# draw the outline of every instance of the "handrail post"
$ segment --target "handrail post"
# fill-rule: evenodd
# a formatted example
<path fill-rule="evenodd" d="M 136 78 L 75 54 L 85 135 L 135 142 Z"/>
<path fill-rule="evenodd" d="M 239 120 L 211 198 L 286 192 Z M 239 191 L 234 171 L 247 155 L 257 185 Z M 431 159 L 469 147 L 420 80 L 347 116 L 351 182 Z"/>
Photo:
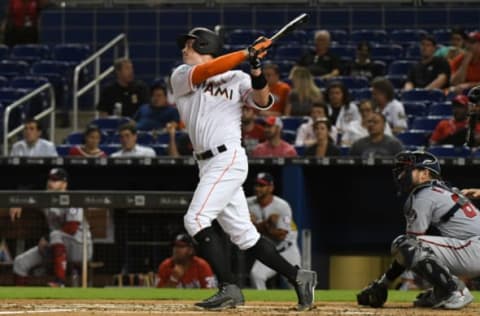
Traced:
<path fill-rule="evenodd" d="M 10 107 L 7 107 L 4 112 L 4 116 L 3 137 L 3 155 L 5 156 L 8 152 L 8 134 L 9 118 L 11 110 Z"/>
<path fill-rule="evenodd" d="M 94 106 L 96 107 L 99 101 L 100 91 L 100 84 L 99 80 L 96 80 L 95 88 L 94 93 Z M 95 78 L 98 78 L 100 74 L 100 56 L 98 56 L 95 61 Z"/>
<path fill-rule="evenodd" d="M 50 115 L 50 141 L 55 142 L 55 112 L 56 106 L 55 93 L 52 85 L 49 86 L 50 98 L 50 108 L 52 108 L 52 112 Z"/>
<path fill-rule="evenodd" d="M 73 95 L 73 130 L 75 133 L 78 129 L 78 97 L 77 95 L 78 91 L 78 87 L 79 75 L 78 77 L 79 70 L 79 66 L 76 66 L 74 71 L 73 86 L 72 97 Z"/>

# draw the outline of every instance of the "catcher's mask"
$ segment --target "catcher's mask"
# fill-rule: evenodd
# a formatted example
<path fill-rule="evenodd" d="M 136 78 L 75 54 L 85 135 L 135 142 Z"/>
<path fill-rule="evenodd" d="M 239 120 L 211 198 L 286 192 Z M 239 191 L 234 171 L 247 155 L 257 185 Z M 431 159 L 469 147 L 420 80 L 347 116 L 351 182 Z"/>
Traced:
<path fill-rule="evenodd" d="M 395 155 L 393 173 L 394 181 L 400 193 L 408 193 L 413 188 L 412 177 L 412 171 L 415 169 L 427 169 L 431 171 L 431 173 L 439 177 L 441 172 L 440 165 L 437 158 L 433 154 L 423 151 L 403 151 Z"/>

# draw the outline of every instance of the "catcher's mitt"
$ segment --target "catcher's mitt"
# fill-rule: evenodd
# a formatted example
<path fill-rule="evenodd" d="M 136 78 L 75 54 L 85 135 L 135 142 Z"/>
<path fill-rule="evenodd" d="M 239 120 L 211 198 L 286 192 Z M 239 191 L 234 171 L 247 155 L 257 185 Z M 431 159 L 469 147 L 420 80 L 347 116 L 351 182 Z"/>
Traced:
<path fill-rule="evenodd" d="M 370 306 L 376 308 L 382 307 L 386 301 L 388 296 L 388 291 L 387 286 L 383 283 L 378 281 L 374 281 L 370 284 L 359 293 L 357 295 L 357 301 L 359 305 Z"/>

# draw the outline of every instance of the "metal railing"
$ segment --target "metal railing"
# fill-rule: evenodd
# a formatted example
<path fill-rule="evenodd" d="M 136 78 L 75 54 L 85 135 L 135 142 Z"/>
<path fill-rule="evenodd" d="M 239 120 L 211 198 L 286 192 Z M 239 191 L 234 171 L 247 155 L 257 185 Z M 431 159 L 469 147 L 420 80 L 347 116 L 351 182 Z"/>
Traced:
<path fill-rule="evenodd" d="M 8 133 L 10 119 L 10 115 L 13 110 L 28 101 L 39 95 L 45 91 L 48 90 L 50 97 L 50 106 L 46 109 L 35 116 L 34 119 L 39 120 L 49 115 L 50 115 L 50 139 L 53 143 L 55 135 L 55 110 L 56 106 L 55 93 L 53 87 L 50 83 L 45 83 L 45 84 L 29 93 L 11 104 L 6 108 L 4 112 L 3 123 L 3 155 L 6 156 L 8 155 L 8 143 L 9 139 L 15 136 L 21 132 L 24 128 L 24 124 L 20 125 Z"/>
<path fill-rule="evenodd" d="M 129 56 L 129 52 L 128 43 L 126 35 L 122 33 L 106 44 L 99 50 L 75 67 L 73 81 L 73 89 L 72 93 L 73 97 L 73 131 L 78 131 L 78 110 L 79 98 L 93 87 L 95 88 L 94 93 L 94 106 L 98 104 L 100 92 L 100 82 L 114 71 L 113 64 L 101 73 L 100 74 L 101 56 L 109 50 L 113 48 L 114 50 L 113 58 L 114 60 L 118 58 L 118 51 L 119 45 L 117 44 L 123 43 L 124 47 L 123 53 L 123 57 L 128 58 Z M 94 62 L 94 79 L 86 84 L 86 85 L 79 90 L 79 78 L 81 71 Z"/>

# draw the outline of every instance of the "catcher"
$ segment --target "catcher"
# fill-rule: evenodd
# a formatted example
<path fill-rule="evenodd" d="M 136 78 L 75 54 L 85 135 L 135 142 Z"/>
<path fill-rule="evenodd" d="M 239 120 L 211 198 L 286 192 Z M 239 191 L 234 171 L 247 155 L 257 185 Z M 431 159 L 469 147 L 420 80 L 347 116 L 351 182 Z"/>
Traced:
<path fill-rule="evenodd" d="M 479 210 L 457 189 L 449 186 L 441 180 L 439 163 L 436 157 L 428 152 L 418 151 L 411 152 L 403 151 L 395 156 L 395 165 L 393 171 L 395 181 L 401 192 L 409 194 L 404 207 L 404 211 L 406 219 L 406 234 L 398 237 L 392 242 L 391 251 L 393 258 L 393 262 L 387 271 L 378 279 L 374 281 L 357 295 L 358 304 L 381 308 L 387 299 L 387 290 L 389 285 L 407 269 L 412 271 L 429 283 L 433 287 L 418 295 L 413 304 L 416 307 L 423 307 L 453 309 L 460 309 L 473 302 L 473 297 L 469 290 L 459 277 L 472 278 L 480 275 L 480 219 Z M 425 235 L 429 226 L 433 226 L 440 232 L 440 236 Z"/>

